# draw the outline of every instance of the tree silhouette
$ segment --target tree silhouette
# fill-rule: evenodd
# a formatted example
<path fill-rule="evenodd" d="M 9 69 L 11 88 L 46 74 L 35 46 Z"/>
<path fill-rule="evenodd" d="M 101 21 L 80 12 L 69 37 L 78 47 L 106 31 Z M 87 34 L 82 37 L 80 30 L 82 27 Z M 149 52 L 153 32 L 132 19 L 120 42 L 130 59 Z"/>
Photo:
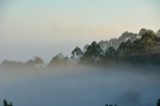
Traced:
<path fill-rule="evenodd" d="M 13 106 L 12 102 L 8 103 L 6 99 L 4 99 L 3 102 L 3 106 Z"/>
<path fill-rule="evenodd" d="M 160 106 L 160 99 L 158 99 L 157 106 Z"/>
<path fill-rule="evenodd" d="M 3 102 L 3 106 L 8 106 L 8 104 L 6 100 L 4 98 Z"/>

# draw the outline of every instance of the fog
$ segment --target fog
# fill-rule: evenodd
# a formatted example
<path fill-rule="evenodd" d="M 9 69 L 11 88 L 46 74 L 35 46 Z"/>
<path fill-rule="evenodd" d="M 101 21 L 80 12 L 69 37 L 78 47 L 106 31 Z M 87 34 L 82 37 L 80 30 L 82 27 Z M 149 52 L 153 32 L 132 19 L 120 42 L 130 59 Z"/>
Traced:
<path fill-rule="evenodd" d="M 107 67 L 83 66 L 79 66 L 75 67 L 55 68 L 50 69 L 32 70 L 0 70 L 0 100 L 6 99 L 13 102 L 13 106 L 105 106 L 105 104 L 116 104 L 119 106 L 155 106 L 156 103 L 160 95 L 159 91 L 160 87 L 159 81 L 160 79 L 160 73 L 156 67 L 142 66 L 144 67 L 121 67 L 115 68 L 111 67 L 105 68 Z"/>

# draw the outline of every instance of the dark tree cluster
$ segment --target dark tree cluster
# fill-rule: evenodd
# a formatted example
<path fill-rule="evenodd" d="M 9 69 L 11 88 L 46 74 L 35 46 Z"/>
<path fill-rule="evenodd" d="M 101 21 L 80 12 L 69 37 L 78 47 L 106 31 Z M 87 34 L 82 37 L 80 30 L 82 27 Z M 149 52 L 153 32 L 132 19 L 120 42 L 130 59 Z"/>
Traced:
<path fill-rule="evenodd" d="M 138 38 L 133 41 L 129 40 L 128 40 L 125 42 L 121 42 L 121 43 L 117 49 L 113 48 L 115 47 L 110 47 L 105 51 L 103 51 L 98 43 L 94 42 L 90 45 L 88 47 L 86 51 L 81 59 L 82 61 L 86 60 L 89 62 L 96 62 L 94 61 L 98 60 L 98 62 L 106 62 L 104 63 L 119 62 L 136 63 L 143 63 L 160 64 L 160 38 L 151 30 L 146 30 L 142 29 L 140 32 L 141 36 L 141 38 Z M 88 61 L 89 60 L 91 61 Z"/>
<path fill-rule="evenodd" d="M 12 102 L 7 103 L 9 102 L 8 101 L 4 99 L 3 102 L 3 106 L 13 106 Z"/>
<path fill-rule="evenodd" d="M 87 63 L 85 62 L 92 63 L 96 63 L 100 61 L 103 57 L 103 51 L 100 46 L 97 42 L 94 41 L 90 44 L 92 45 L 89 45 L 83 56 L 81 58 L 81 63 Z"/>
<path fill-rule="evenodd" d="M 160 98 L 157 102 L 157 106 L 160 106 Z"/>
<path fill-rule="evenodd" d="M 158 38 L 154 32 L 150 30 L 146 30 L 148 31 L 144 32 L 141 38 L 136 40 L 132 43 L 128 40 L 127 42 L 122 42 L 119 47 L 117 51 L 118 57 L 120 60 L 133 63 L 149 63 L 160 64 L 160 38 Z"/>

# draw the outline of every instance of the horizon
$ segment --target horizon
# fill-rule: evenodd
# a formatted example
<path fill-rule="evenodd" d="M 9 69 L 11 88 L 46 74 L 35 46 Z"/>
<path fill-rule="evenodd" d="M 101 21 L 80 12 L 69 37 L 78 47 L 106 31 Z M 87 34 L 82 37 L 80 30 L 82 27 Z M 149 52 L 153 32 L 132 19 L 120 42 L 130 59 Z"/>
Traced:
<path fill-rule="evenodd" d="M 70 52 L 77 46 L 81 48 L 86 44 L 90 43 L 93 41 L 108 40 L 112 38 L 119 37 L 123 32 L 127 31 L 135 33 L 138 33 L 141 28 L 151 29 L 156 32 L 160 29 L 159 18 L 160 18 L 159 7 L 160 2 L 157 0 L 137 0 L 133 1 L 129 0 L 120 1 L 112 0 L 104 0 L 98 1 L 94 0 L 92 1 L 86 0 L 79 1 L 71 0 L 67 1 L 63 0 L 60 1 L 56 0 L 52 1 L 48 0 L 46 1 L 34 0 L 36 1 L 29 0 L 25 1 L 18 0 L 16 1 L 4 0 L 0 2 L 0 23 L 1 21 L 0 30 L 0 49 L 1 51 L 0 62 L 6 59 L 20 61 L 26 61 L 30 59 L 35 56 L 39 56 L 46 62 L 50 61 L 51 58 L 57 54 L 62 52 L 64 55 L 69 56 Z"/>

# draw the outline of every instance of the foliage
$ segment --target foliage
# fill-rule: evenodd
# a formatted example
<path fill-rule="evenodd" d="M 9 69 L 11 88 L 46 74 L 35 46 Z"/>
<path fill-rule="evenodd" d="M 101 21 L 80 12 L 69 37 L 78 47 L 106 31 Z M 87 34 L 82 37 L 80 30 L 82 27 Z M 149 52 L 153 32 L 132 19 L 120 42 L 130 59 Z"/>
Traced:
<path fill-rule="evenodd" d="M 4 99 L 3 102 L 3 106 L 13 106 L 12 102 L 8 103 L 6 99 Z"/>
<path fill-rule="evenodd" d="M 160 106 L 160 98 L 157 102 L 157 106 Z"/>
<path fill-rule="evenodd" d="M 98 62 L 100 59 L 101 61 L 101 59 L 103 56 L 103 51 L 100 46 L 97 42 L 94 41 L 90 44 L 92 45 L 89 45 L 86 51 L 83 55 L 81 59 L 81 62 L 94 63 Z"/>

